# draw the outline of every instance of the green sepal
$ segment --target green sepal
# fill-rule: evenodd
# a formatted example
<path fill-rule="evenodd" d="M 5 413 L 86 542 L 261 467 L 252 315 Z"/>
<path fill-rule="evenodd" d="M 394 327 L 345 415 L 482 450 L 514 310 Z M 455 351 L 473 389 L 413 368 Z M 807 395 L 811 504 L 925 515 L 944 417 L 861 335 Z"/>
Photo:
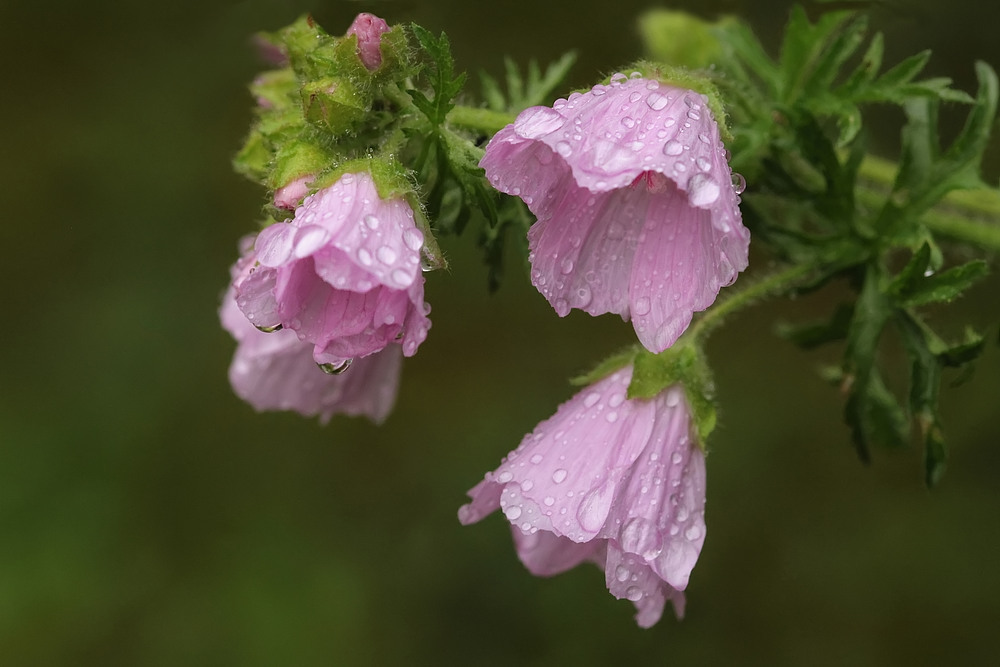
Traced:
<path fill-rule="evenodd" d="M 391 155 L 387 156 L 374 156 L 341 161 L 334 164 L 328 163 L 327 169 L 320 174 L 312 181 L 311 190 L 316 191 L 326 188 L 338 181 L 344 174 L 367 172 L 372 176 L 378 195 L 381 199 L 406 198 L 414 192 L 414 186 L 405 167 Z"/>
<path fill-rule="evenodd" d="M 292 68 L 287 67 L 280 69 L 265 71 L 256 77 L 249 87 L 251 92 L 258 101 L 262 100 L 268 103 L 273 110 L 285 107 L 293 103 L 295 94 L 299 86 L 298 80 Z"/>
<path fill-rule="evenodd" d="M 681 340 L 660 354 L 654 354 L 640 348 L 633 362 L 633 376 L 627 391 L 628 399 L 651 399 L 674 384 L 681 384 L 684 388 L 686 398 L 691 411 L 700 446 L 704 447 L 717 422 L 717 414 L 714 402 L 714 385 L 709 367 L 702 354 L 694 344 Z"/>
<path fill-rule="evenodd" d="M 362 94 L 349 79 L 326 78 L 307 82 L 302 85 L 300 92 L 302 108 L 305 119 L 312 123 L 321 124 L 326 129 L 335 134 L 346 133 L 363 121 L 371 108 L 372 100 L 370 95 Z"/>
<path fill-rule="evenodd" d="M 685 12 L 656 8 L 648 11 L 640 16 L 637 23 L 644 50 L 650 59 L 671 65 L 698 69 L 705 68 L 717 62 L 722 52 L 722 48 L 714 28 L 734 21 L 729 17 L 724 17 L 717 22 L 711 23 Z"/>
<path fill-rule="evenodd" d="M 707 105 L 719 128 L 721 137 L 726 144 L 734 139 L 728 127 L 727 116 L 721 93 L 711 79 L 701 73 L 681 67 L 671 66 L 646 60 L 642 60 L 620 70 L 627 73 L 638 71 L 644 78 L 656 80 L 664 84 L 678 88 L 691 90 L 705 96 L 707 100 Z M 610 82 L 610 77 L 605 81 Z"/>
<path fill-rule="evenodd" d="M 272 168 L 268 180 L 268 184 L 271 189 L 277 189 L 301 177 L 316 174 L 328 167 L 332 160 L 331 156 L 312 142 L 297 140 L 290 140 L 283 143 L 275 154 Z"/>
<path fill-rule="evenodd" d="M 272 157 L 272 153 L 265 136 L 255 127 L 250 133 L 241 148 L 233 158 L 232 163 L 236 172 L 254 181 L 266 185 Z"/>

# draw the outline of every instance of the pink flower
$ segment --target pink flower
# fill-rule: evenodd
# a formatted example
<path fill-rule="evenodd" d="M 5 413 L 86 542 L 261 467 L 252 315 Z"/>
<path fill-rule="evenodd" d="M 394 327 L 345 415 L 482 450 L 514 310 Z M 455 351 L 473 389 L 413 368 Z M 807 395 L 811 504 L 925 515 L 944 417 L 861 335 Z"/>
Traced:
<path fill-rule="evenodd" d="M 422 232 L 415 227 L 413 211 L 403 198 L 380 199 L 370 173 L 364 172 L 343 175 L 336 183 L 306 198 L 290 222 L 275 223 L 261 231 L 255 242 L 257 269 L 235 280 L 236 303 L 253 325 L 263 330 L 280 327 L 294 331 L 300 340 L 310 342 L 315 363 L 339 366 L 354 358 L 367 356 L 399 342 L 405 356 L 412 356 L 426 337 L 430 322 L 427 317 L 430 309 L 423 299 L 424 280 L 420 270 L 420 251 L 424 241 Z"/>
<path fill-rule="evenodd" d="M 264 333 L 255 328 L 236 305 L 235 289 L 230 286 L 223 300 L 220 315 L 221 324 L 237 340 L 238 344 L 229 372 L 230 382 L 236 394 L 258 410 L 293 410 L 307 416 L 319 415 L 322 422 L 327 422 L 333 414 L 365 415 L 380 424 L 392 409 L 397 391 L 401 364 L 400 350 L 394 346 L 355 361 L 348 370 L 337 374 L 325 374 L 312 359 L 312 346 L 299 340 L 293 331 L 286 330 Z M 244 242 L 244 254 L 232 269 L 234 280 L 246 275 L 254 268 L 256 257 L 252 250 L 252 237 Z"/>
<path fill-rule="evenodd" d="M 628 366 L 590 386 L 559 407 L 555 415 L 542 423 L 468 494 L 473 500 L 458 511 L 462 524 L 474 523 L 499 507 L 511 524 L 518 557 L 531 573 L 549 577 L 589 560 L 604 569 L 608 589 L 617 599 L 626 598 L 636 605 L 638 625 L 648 628 L 660 619 L 666 600 L 671 600 L 678 616 L 684 616 L 684 591 L 704 541 L 705 467 L 703 452 L 692 439 L 691 415 L 682 388 L 675 384 L 651 400 L 625 399 L 633 370 Z"/>
<path fill-rule="evenodd" d="M 608 86 L 598 85 L 584 94 L 575 93 L 551 107 L 529 107 L 492 139 L 480 164 L 496 189 L 521 197 L 538 219 L 528 232 L 533 283 L 562 317 L 575 307 L 594 315 L 612 312 L 632 321 L 639 339 L 648 350 L 658 353 L 673 344 L 690 323 L 693 313 L 711 306 L 721 287 L 732 283 L 748 263 L 749 234 L 741 221 L 738 193 L 730 186 L 732 177 L 718 127 L 701 94 L 640 78 L 627 79 L 618 73 Z"/>
<path fill-rule="evenodd" d="M 388 24 L 382 19 L 369 13 L 360 13 L 354 20 L 344 36 L 357 35 L 358 41 L 357 53 L 362 62 L 367 69 L 372 71 L 378 69 L 382 61 L 382 55 L 380 50 L 381 40 L 381 35 L 389 30 Z"/>

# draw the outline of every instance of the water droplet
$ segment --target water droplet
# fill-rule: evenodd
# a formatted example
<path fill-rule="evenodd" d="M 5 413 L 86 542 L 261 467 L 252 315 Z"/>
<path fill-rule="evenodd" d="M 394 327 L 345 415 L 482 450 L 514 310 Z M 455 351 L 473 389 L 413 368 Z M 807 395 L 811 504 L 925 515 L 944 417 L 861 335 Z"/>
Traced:
<path fill-rule="evenodd" d="M 616 83 L 620 84 L 621 82 L 626 80 L 627 78 L 625 74 L 620 72 L 616 72 L 618 73 L 613 74 L 610 78 L 611 83 Z"/>
<path fill-rule="evenodd" d="M 741 174 L 737 173 L 732 173 L 732 186 L 734 191 L 736 195 L 740 195 L 745 191 L 746 187 L 746 180 Z"/>
<path fill-rule="evenodd" d="M 397 258 L 397 253 L 390 246 L 381 246 L 376 252 L 376 256 L 379 261 L 387 265 L 390 265 L 396 262 Z"/>
<path fill-rule="evenodd" d="M 705 144 L 710 144 L 710 140 L 708 136 L 703 133 L 699 133 L 698 137 L 699 141 L 700 141 Z"/>
<path fill-rule="evenodd" d="M 296 235 L 294 253 L 296 257 L 303 258 L 312 254 L 322 247 L 329 240 L 329 235 L 325 228 L 315 225 L 310 225 L 300 229 Z"/>
<path fill-rule="evenodd" d="M 696 120 L 694 121 L 700 120 L 701 117 L 700 114 L 693 110 L 689 110 L 687 113 L 687 117 L 692 120 Z"/>
<path fill-rule="evenodd" d="M 628 568 L 623 565 L 618 565 L 616 569 L 616 578 L 619 582 L 623 582 L 627 581 L 631 573 Z"/>
<path fill-rule="evenodd" d="M 567 257 L 562 261 L 561 266 L 561 271 L 564 275 L 568 275 L 572 272 L 574 267 L 574 263 L 572 259 Z"/>
<path fill-rule="evenodd" d="M 698 173 L 691 177 L 688 183 L 688 198 L 691 204 L 698 207 L 705 207 L 712 204 L 719 198 L 721 191 L 719 184 L 709 175 L 702 173 Z"/>
<path fill-rule="evenodd" d="M 671 456 L 671 460 L 674 465 L 678 465 L 682 462 L 683 458 L 680 452 L 676 452 Z"/>
<path fill-rule="evenodd" d="M 569 157 L 572 153 L 572 146 L 568 142 L 564 141 L 557 142 L 555 147 L 557 152 L 564 157 Z"/>
<path fill-rule="evenodd" d="M 665 143 L 663 149 L 663 154 L 670 156 L 675 156 L 679 155 L 683 152 L 684 148 L 682 144 L 675 140 L 670 140 Z"/>
<path fill-rule="evenodd" d="M 681 162 L 674 163 L 674 171 L 678 173 L 682 173 L 686 172 L 687 168 L 685 164 Z"/>
<path fill-rule="evenodd" d="M 711 164 L 708 159 L 700 155 L 696 160 L 696 164 L 698 168 L 702 171 L 707 171 L 711 168 Z"/>
<path fill-rule="evenodd" d="M 616 408 L 623 403 L 625 399 L 625 395 L 620 393 L 615 393 L 609 400 L 609 407 Z"/>
<path fill-rule="evenodd" d="M 563 482 L 566 478 L 568 474 L 567 470 L 560 468 L 554 471 L 552 475 L 552 479 L 554 483 L 559 484 Z"/>
<path fill-rule="evenodd" d="M 626 589 L 625 595 L 628 600 L 633 602 L 637 602 L 642 599 L 643 595 L 642 591 L 639 587 L 635 586 L 631 586 Z"/>
<path fill-rule="evenodd" d="M 370 252 L 366 248 L 362 248 L 357 251 L 357 256 L 362 265 L 367 266 L 371 266 L 373 260 Z"/>
<path fill-rule="evenodd" d="M 600 394 L 597 392 L 592 392 L 586 396 L 584 400 L 584 406 L 587 408 L 593 407 L 600 399 Z"/>
<path fill-rule="evenodd" d="M 639 100 L 642 96 L 642 94 L 638 92 L 634 92 L 630 94 L 629 99 L 630 102 L 635 102 Z"/>
<path fill-rule="evenodd" d="M 596 84 L 591 90 L 591 93 L 595 96 L 599 96 L 604 95 L 607 91 L 606 87 L 600 84 Z"/>
<path fill-rule="evenodd" d="M 349 358 L 339 363 L 334 363 L 316 364 L 326 375 L 338 375 L 347 371 L 353 362 L 353 358 Z"/>
<path fill-rule="evenodd" d="M 524 480 L 526 481 L 522 482 L 521 487 L 523 491 L 530 491 L 533 487 L 533 482 L 530 480 Z"/>
<path fill-rule="evenodd" d="M 621 124 L 628 128 L 634 128 L 636 121 L 632 117 L 626 116 L 621 119 Z"/>
<path fill-rule="evenodd" d="M 522 510 L 520 506 L 511 506 L 505 509 L 504 513 L 508 520 L 513 521 L 519 518 L 522 514 Z"/>
<path fill-rule="evenodd" d="M 587 493 L 581 501 L 577 514 L 581 528 L 588 532 L 595 533 L 601 529 L 607 518 L 614 498 L 615 484 L 610 480 L 606 480 L 603 484 Z"/>
<path fill-rule="evenodd" d="M 620 534 L 620 541 L 621 547 L 624 551 L 642 556 L 645 560 L 651 560 L 657 557 L 662 550 L 663 537 L 654 523 L 641 517 L 633 517 L 626 522 Z"/>
<path fill-rule="evenodd" d="M 555 502 L 555 498 L 551 496 L 546 496 L 543 501 L 543 502 L 546 506 L 551 507 Z"/>
<path fill-rule="evenodd" d="M 543 456 L 540 454 L 535 454 L 529 459 L 532 464 L 536 464 L 540 463 L 543 459 Z"/>
<path fill-rule="evenodd" d="M 507 483 L 511 481 L 513 477 L 512 473 L 509 471 L 504 471 L 497 476 L 497 481 L 500 483 Z"/>
<path fill-rule="evenodd" d="M 657 111 L 664 109 L 669 103 L 669 97 L 657 92 L 649 94 L 646 98 L 646 103 L 652 110 Z"/>
<path fill-rule="evenodd" d="M 684 534 L 687 539 L 691 541 L 695 541 L 701 537 L 701 528 L 697 525 L 692 525 L 688 527 Z"/>
<path fill-rule="evenodd" d="M 635 141 L 628 144 L 628 148 L 635 152 L 639 152 L 644 148 L 645 144 L 640 141 Z"/>
<path fill-rule="evenodd" d="M 522 112 L 515 121 L 514 129 L 517 134 L 526 139 L 535 139 L 555 131 L 564 125 L 565 120 L 559 112 L 547 107 L 532 107 Z"/>
<path fill-rule="evenodd" d="M 392 272 L 391 277 L 396 284 L 401 287 L 406 287 L 412 282 L 410 275 L 406 270 L 401 269 L 397 269 Z"/>
<path fill-rule="evenodd" d="M 379 227 L 380 221 L 377 217 L 371 214 L 369 214 L 364 216 L 363 221 L 366 226 L 371 230 L 375 230 Z"/>
<path fill-rule="evenodd" d="M 254 325 L 258 330 L 264 333 L 272 333 L 281 330 L 284 326 L 280 323 L 270 326 L 266 326 Z M 248 314 L 248 319 L 253 319 L 252 314 Z"/>

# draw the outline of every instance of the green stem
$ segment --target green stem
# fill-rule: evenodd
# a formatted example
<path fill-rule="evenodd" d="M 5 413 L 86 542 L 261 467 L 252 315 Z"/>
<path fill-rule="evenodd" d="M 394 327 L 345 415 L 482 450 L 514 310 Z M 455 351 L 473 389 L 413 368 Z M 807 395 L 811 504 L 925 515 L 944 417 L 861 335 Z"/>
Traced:
<path fill-rule="evenodd" d="M 950 193 L 937 205 L 922 216 L 921 222 L 934 233 L 952 239 L 972 244 L 996 252 L 1000 252 L 1000 190 L 992 188 L 958 190 Z M 873 207 L 881 206 L 888 195 L 892 192 L 897 166 L 889 161 L 868 156 L 861 164 L 859 171 L 860 181 L 858 190 L 862 204 Z"/>
<path fill-rule="evenodd" d="M 467 129 L 475 130 L 491 136 L 507 125 L 514 122 L 515 116 L 504 112 L 500 112 L 487 109 L 456 105 L 448 114 L 447 119 L 450 123 Z"/>
<path fill-rule="evenodd" d="M 813 271 L 813 267 L 803 264 L 798 264 L 772 274 L 728 295 L 703 314 L 689 329 L 686 335 L 696 339 L 705 337 L 721 324 L 725 317 L 755 303 L 768 296 L 786 291 L 794 286 Z"/>

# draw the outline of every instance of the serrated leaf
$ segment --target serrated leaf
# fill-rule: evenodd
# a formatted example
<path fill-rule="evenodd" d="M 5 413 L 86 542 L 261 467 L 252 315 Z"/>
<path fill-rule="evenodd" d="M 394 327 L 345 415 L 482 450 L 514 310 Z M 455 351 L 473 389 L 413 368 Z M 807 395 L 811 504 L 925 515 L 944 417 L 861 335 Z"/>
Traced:
<path fill-rule="evenodd" d="M 902 305 L 906 307 L 913 307 L 930 303 L 948 302 L 960 296 L 965 290 L 988 274 L 988 266 L 984 260 L 974 260 L 967 263 L 930 276 L 925 277 L 905 291 L 899 293 L 899 297 Z"/>
<path fill-rule="evenodd" d="M 840 304 L 829 321 L 796 326 L 786 325 L 779 327 L 777 334 L 804 349 L 811 349 L 827 343 L 844 339 L 847 335 L 854 310 L 854 304 Z"/>
<path fill-rule="evenodd" d="M 923 280 L 931 259 L 931 246 L 925 242 L 920 247 L 917 252 L 913 254 L 908 262 L 889 286 L 889 292 L 895 296 L 904 297 L 917 287 L 918 283 Z"/>

